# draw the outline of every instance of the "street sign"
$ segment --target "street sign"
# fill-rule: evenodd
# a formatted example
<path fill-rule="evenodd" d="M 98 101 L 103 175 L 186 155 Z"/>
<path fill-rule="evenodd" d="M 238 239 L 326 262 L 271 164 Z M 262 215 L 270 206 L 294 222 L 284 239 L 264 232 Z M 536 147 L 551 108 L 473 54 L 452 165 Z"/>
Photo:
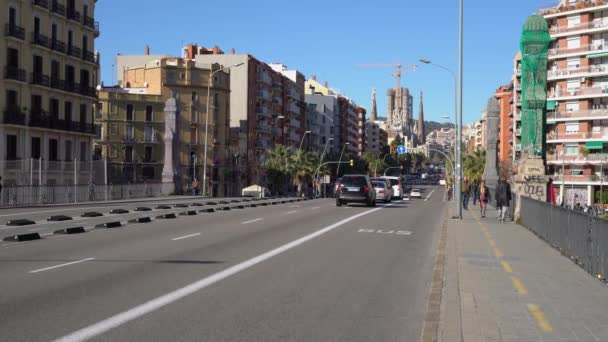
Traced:
<path fill-rule="evenodd" d="M 325 175 L 325 176 L 321 178 L 321 183 L 324 184 L 330 184 L 330 177 L 329 175 Z"/>
<path fill-rule="evenodd" d="M 434 169 L 435 167 L 435 165 L 433 164 L 431 164 L 429 165 L 430 169 Z"/>
<path fill-rule="evenodd" d="M 403 145 L 399 145 L 397 148 L 397 153 L 400 154 L 405 154 L 407 151 L 406 147 Z"/>

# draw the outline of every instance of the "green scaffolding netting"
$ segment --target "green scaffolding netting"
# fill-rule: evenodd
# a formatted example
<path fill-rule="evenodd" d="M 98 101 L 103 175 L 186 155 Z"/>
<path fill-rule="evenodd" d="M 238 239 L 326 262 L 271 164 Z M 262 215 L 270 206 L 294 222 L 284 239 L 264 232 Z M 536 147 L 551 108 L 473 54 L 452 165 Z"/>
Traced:
<path fill-rule="evenodd" d="M 544 155 L 547 94 L 547 61 L 549 45 L 551 40 L 546 20 L 542 16 L 531 15 L 524 25 L 520 43 L 520 47 L 522 55 L 521 64 L 522 105 L 521 112 L 521 148 L 523 153 L 538 156 Z"/>

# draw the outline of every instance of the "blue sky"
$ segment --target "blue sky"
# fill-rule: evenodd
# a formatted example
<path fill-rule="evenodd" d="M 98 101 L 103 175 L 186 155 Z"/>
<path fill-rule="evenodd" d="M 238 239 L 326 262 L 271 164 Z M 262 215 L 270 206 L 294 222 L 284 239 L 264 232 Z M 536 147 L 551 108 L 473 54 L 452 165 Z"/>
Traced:
<path fill-rule="evenodd" d="M 191 41 L 207 47 L 217 45 L 227 52 L 234 47 L 238 53 L 249 53 L 266 62 L 282 62 L 292 69 L 298 69 L 307 76 L 316 75 L 366 108 L 370 108 L 372 87 L 377 87 L 379 114 L 385 116 L 386 89 L 394 85 L 393 68 L 362 68 L 355 65 L 362 63 L 386 63 L 419 64 L 418 71 L 403 77 L 402 84 L 414 92 L 414 116 L 418 115 L 419 92 L 424 91 L 425 119 L 443 121 L 440 116 L 453 114 L 453 88 L 449 74 L 435 67 L 418 63 L 419 58 L 424 57 L 457 71 L 458 0 L 431 0 L 423 1 L 401 0 L 368 1 L 344 0 L 232 0 L 184 0 L 172 2 L 157 0 L 102 0 L 96 4 L 96 19 L 100 21 L 101 36 L 96 41 L 96 47 L 102 54 L 101 76 L 106 86 L 114 80 L 112 66 L 116 54 L 141 54 L 148 44 L 153 54 L 160 53 L 179 55 L 181 46 Z M 521 27 L 526 18 L 540 7 L 553 5 L 550 0 L 533 1 L 529 0 L 465 0 L 464 87 L 463 114 L 465 123 L 475 121 L 497 87 L 510 81 L 513 55 L 517 52 Z"/>

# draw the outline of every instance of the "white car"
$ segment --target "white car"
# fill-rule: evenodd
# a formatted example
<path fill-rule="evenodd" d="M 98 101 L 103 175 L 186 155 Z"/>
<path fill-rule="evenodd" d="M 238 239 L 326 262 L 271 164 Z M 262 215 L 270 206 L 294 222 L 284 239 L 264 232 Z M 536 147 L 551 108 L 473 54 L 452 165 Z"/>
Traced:
<path fill-rule="evenodd" d="M 393 189 L 393 198 L 395 198 L 402 199 L 404 194 L 401 179 L 400 177 L 384 176 L 385 177 L 380 177 L 389 181 Z"/>
<path fill-rule="evenodd" d="M 372 184 L 376 192 L 376 198 L 378 201 L 381 200 L 387 203 L 391 201 L 391 196 L 392 192 L 385 181 L 372 181 Z"/>
<path fill-rule="evenodd" d="M 410 193 L 410 197 L 413 198 L 420 198 L 422 197 L 420 189 L 412 189 L 412 191 Z"/>

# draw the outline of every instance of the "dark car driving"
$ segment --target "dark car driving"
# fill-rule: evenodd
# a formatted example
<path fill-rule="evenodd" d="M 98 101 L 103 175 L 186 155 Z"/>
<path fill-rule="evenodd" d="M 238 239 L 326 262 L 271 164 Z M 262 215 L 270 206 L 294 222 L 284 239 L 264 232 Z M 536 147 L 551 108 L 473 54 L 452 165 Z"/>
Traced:
<path fill-rule="evenodd" d="M 376 205 L 376 193 L 368 176 L 366 175 L 345 175 L 340 179 L 340 184 L 337 190 L 336 199 L 336 207 L 351 202 L 365 203 L 366 205 L 371 207 Z"/>

